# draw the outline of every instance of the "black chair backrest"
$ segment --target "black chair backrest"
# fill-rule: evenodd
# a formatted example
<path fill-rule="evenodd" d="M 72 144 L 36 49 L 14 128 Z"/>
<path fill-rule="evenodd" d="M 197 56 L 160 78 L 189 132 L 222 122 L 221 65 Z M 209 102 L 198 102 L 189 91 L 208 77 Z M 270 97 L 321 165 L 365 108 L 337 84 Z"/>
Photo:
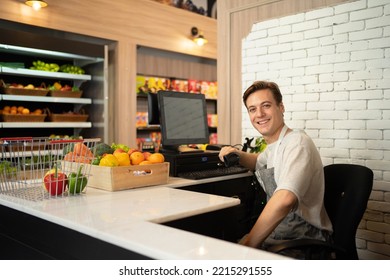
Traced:
<path fill-rule="evenodd" d="M 335 245 L 346 250 L 346 255 L 342 258 L 349 259 L 358 259 L 355 238 L 358 226 L 366 209 L 368 200 L 372 189 L 373 181 L 373 174 L 372 170 L 364 166 L 352 164 L 332 164 L 324 167 L 325 181 L 325 207 L 333 225 L 334 232 L 333 237 Z"/>

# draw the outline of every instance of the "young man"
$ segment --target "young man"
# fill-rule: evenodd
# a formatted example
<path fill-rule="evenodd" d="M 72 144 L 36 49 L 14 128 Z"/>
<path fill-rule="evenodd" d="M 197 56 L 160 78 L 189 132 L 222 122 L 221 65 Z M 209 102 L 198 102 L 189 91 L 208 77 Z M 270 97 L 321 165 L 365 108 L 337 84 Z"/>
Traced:
<path fill-rule="evenodd" d="M 280 90 L 276 83 L 264 81 L 257 81 L 244 92 L 243 101 L 248 111 L 251 122 L 267 143 L 267 149 L 262 154 L 253 154 L 240 151 L 232 147 L 225 147 L 221 150 L 219 155 L 222 161 L 224 155 L 233 152 L 239 153 L 240 159 L 240 164 L 254 170 L 257 178 L 267 195 L 267 204 L 251 230 L 240 242 L 244 245 L 264 249 L 283 240 L 306 238 L 322 240 L 328 240 L 332 231 L 332 226 L 323 204 L 324 192 L 324 176 L 322 162 L 318 151 L 310 137 L 302 131 L 292 130 L 285 125 L 283 116 L 285 111 Z"/>

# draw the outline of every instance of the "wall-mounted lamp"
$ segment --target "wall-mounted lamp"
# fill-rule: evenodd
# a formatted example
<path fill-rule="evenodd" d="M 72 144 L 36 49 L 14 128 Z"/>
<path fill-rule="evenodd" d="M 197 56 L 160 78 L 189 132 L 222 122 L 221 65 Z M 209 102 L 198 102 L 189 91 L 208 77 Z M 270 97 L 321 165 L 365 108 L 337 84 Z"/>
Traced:
<path fill-rule="evenodd" d="M 197 27 L 192 27 L 191 32 L 191 34 L 193 38 L 193 40 L 197 45 L 202 46 L 208 42 L 208 40 L 204 37 L 203 32 L 200 32 Z"/>
<path fill-rule="evenodd" d="M 26 3 L 25 4 L 31 7 L 35 10 L 39 10 L 44 7 L 48 6 L 48 5 L 45 1 L 41 0 L 28 0 L 24 2 Z"/>

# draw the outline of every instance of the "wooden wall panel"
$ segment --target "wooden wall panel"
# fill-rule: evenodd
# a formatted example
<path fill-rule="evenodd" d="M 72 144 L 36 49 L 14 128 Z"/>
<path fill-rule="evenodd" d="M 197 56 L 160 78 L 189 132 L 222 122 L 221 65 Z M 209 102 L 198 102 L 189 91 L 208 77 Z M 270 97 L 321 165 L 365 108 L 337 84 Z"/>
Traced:
<path fill-rule="evenodd" d="M 136 95 L 135 78 L 137 70 L 136 65 L 137 59 L 136 46 L 144 46 L 213 59 L 217 59 L 217 20 L 148 0 L 117 0 L 113 1 L 101 0 L 86 0 L 48 1 L 49 6 L 37 12 L 18 0 L 1 0 L 0 20 L 25 24 L 26 25 L 46 28 L 109 40 L 113 42 L 110 47 L 113 52 L 109 67 L 109 75 L 110 86 L 109 98 L 111 110 L 109 124 L 111 141 L 113 141 L 135 145 L 136 133 L 135 121 L 136 113 Z M 190 36 L 190 30 L 194 25 L 204 32 L 204 36 L 208 39 L 209 43 L 201 47 L 193 43 Z"/>
<path fill-rule="evenodd" d="M 163 77 L 169 77 L 185 79 L 189 78 L 198 80 L 217 81 L 217 65 L 216 60 L 213 60 L 202 58 L 186 55 L 178 55 L 172 52 L 160 51 L 157 52 L 148 48 L 141 47 L 138 51 L 137 60 L 137 70 L 139 74 L 148 75 L 156 75 L 156 73 Z M 154 55 L 150 54 L 154 53 Z"/>

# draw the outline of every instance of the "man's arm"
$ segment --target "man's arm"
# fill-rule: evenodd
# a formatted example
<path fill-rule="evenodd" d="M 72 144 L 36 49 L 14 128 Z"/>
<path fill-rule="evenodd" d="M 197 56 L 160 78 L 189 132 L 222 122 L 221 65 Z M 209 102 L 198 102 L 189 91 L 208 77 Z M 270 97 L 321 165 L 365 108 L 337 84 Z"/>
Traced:
<path fill-rule="evenodd" d="M 252 247 L 259 248 L 264 241 L 295 206 L 298 200 L 296 196 L 291 192 L 287 190 L 277 190 L 273 195 L 267 203 L 261 214 L 253 227 L 247 236 L 240 243 L 244 245 Z"/>

